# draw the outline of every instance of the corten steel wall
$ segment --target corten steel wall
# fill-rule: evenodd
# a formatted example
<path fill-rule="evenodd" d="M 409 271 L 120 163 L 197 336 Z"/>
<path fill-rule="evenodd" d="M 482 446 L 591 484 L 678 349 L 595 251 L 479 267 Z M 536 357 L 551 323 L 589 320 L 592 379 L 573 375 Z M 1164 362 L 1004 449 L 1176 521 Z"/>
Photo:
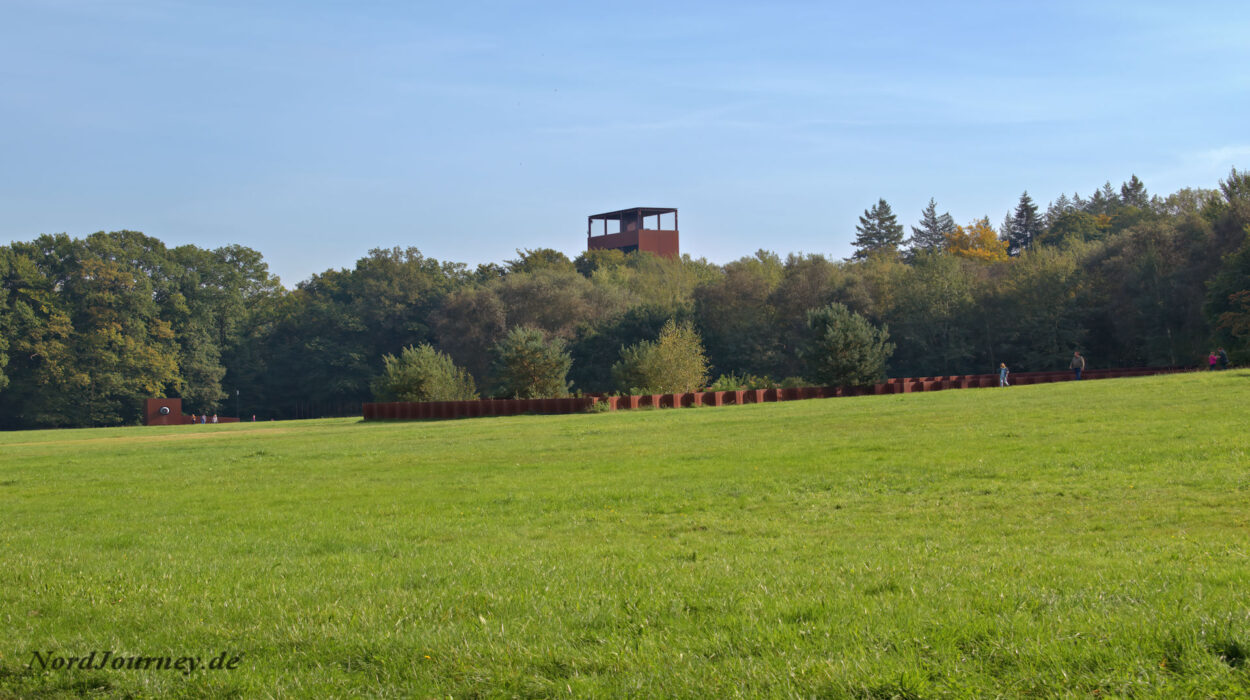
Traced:
<path fill-rule="evenodd" d="M 627 231 L 616 233 L 606 234 L 588 237 L 588 250 L 607 249 L 614 249 L 628 247 L 637 247 L 639 243 L 638 231 Z"/>
<path fill-rule="evenodd" d="M 144 401 L 144 424 L 149 426 L 162 425 L 178 425 L 199 424 L 198 420 L 193 420 L 191 416 L 182 414 L 181 403 L 181 398 L 151 398 Z M 219 417 L 217 423 L 228 423 L 241 422 L 238 417 Z M 159 412 L 162 407 L 169 408 L 168 414 L 163 415 Z"/>
<path fill-rule="evenodd" d="M 604 404 L 610 411 L 646 408 L 672 408 L 737 405 L 823 398 L 911 393 L 953 389 L 998 387 L 998 374 L 981 374 L 889 379 L 884 382 L 867 386 L 711 391 L 677 394 L 549 399 L 487 399 L 470 401 L 363 403 L 364 420 L 442 419 L 487 416 L 511 416 L 525 414 L 562 414 L 588 412 L 597 404 Z M 1193 371 L 1192 367 L 1085 370 L 1083 379 L 1098 379 L 1141 376 Z M 1008 381 L 1015 386 L 1074 380 L 1072 371 L 1012 373 Z"/>
<path fill-rule="evenodd" d="M 174 425 L 187 424 L 191 423 L 191 417 L 182 414 L 182 398 L 151 398 L 144 401 L 144 425 Z M 160 414 L 162 407 L 168 409 L 165 415 Z"/>
<path fill-rule="evenodd" d="M 363 417 L 367 420 L 389 420 L 444 419 L 489 416 L 511 416 L 525 414 L 562 414 L 586 412 L 600 399 L 592 397 L 580 398 L 528 399 L 489 399 L 464 401 L 363 403 Z"/>
<path fill-rule="evenodd" d="M 650 252 L 663 257 L 672 258 L 679 257 L 679 231 L 650 230 L 644 229 L 639 232 L 639 250 Z"/>
<path fill-rule="evenodd" d="M 635 247 L 639 250 L 653 253 L 665 257 L 674 258 L 679 257 L 679 232 L 675 230 L 658 230 L 643 229 L 588 237 L 588 250 L 607 249 L 615 249 L 629 247 Z"/>

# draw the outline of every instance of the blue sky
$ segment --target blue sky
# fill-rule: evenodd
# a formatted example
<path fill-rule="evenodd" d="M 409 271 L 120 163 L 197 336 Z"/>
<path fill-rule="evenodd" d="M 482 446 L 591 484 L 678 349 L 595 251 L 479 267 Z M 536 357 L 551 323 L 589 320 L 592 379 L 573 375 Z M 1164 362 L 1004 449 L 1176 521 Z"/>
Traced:
<path fill-rule="evenodd" d="M 586 215 L 633 206 L 679 207 L 683 252 L 721 263 L 764 249 L 848 256 L 858 214 L 884 196 L 905 224 L 914 224 L 931 196 L 960 223 L 987 215 L 997 224 L 1026 188 L 1038 202 L 1138 176 L 1159 195 L 1187 186 L 1212 187 L 1232 168 L 1250 166 L 1250 3 L 1111 2 L 647 3 L 223 2 L 0 0 L 0 241 L 32 239 L 41 233 L 136 229 L 175 244 L 209 247 L 238 243 L 257 248 L 288 286 L 326 268 L 349 267 L 372 247 L 415 246 L 428 256 L 472 264 L 509 259 L 517 248 L 552 247 L 574 256 L 584 249 Z"/>

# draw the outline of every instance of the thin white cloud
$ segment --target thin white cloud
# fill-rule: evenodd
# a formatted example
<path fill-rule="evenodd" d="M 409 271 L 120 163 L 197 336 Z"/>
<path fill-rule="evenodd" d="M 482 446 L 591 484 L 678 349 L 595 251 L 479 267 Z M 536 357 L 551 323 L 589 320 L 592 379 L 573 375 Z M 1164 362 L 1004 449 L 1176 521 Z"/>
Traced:
<path fill-rule="evenodd" d="M 1228 145 L 1194 152 L 1186 159 L 1196 165 L 1208 168 L 1215 167 L 1235 167 L 1240 164 L 1243 168 L 1250 164 L 1250 144 L 1242 144 L 1238 145 Z"/>
<path fill-rule="evenodd" d="M 739 110 L 739 106 L 728 106 L 711 109 L 691 111 L 664 119 L 629 121 L 620 120 L 591 123 L 572 124 L 539 128 L 539 132 L 562 134 L 587 134 L 613 132 L 667 131 L 717 128 L 746 129 L 770 128 L 774 125 L 758 121 L 730 118 L 729 114 Z"/>

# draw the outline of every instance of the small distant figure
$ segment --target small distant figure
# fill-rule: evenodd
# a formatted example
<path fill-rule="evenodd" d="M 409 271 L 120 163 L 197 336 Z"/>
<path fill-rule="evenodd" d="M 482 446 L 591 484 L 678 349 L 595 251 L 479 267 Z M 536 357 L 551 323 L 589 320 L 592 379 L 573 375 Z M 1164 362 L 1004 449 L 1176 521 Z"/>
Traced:
<path fill-rule="evenodd" d="M 1208 370 L 1212 371 L 1216 370 L 1217 365 L 1219 361 L 1219 356 L 1215 351 L 1211 351 L 1208 357 Z"/>
<path fill-rule="evenodd" d="M 1000 363 L 999 374 L 999 387 L 1005 387 L 1009 386 L 1008 379 L 1009 369 L 1004 363 Z"/>
<path fill-rule="evenodd" d="M 200 423 L 202 424 L 206 424 L 207 422 L 207 418 L 206 414 L 202 414 L 200 417 Z"/>
<path fill-rule="evenodd" d="M 251 418 L 251 422 L 256 422 L 256 415 L 254 414 L 252 414 Z"/>
<path fill-rule="evenodd" d="M 197 423 L 196 414 L 192 413 L 194 414 L 191 414 L 191 420 L 192 424 L 193 424 Z"/>
<path fill-rule="evenodd" d="M 1082 380 L 1082 373 L 1086 366 L 1085 359 L 1081 355 L 1079 351 L 1075 351 L 1070 365 L 1070 369 L 1074 370 L 1075 380 Z"/>
<path fill-rule="evenodd" d="M 1227 354 L 1224 348 L 1220 347 L 1217 351 L 1219 358 L 1219 366 L 1221 370 L 1226 370 L 1229 366 L 1229 359 Z"/>
<path fill-rule="evenodd" d="M 217 414 L 213 414 L 211 422 L 214 424 L 218 424 L 218 418 Z"/>

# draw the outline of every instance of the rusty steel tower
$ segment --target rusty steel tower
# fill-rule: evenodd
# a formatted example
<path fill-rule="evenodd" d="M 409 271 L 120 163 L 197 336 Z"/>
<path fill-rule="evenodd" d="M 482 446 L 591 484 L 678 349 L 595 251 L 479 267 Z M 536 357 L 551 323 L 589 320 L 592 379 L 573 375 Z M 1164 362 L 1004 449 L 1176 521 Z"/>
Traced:
<path fill-rule="evenodd" d="M 587 250 L 615 249 L 625 252 L 644 251 L 671 258 L 679 257 L 678 209 L 673 208 L 638 207 L 588 216 Z M 672 214 L 672 229 L 664 229 L 663 216 Z M 594 235 L 595 221 L 603 221 L 602 234 Z M 616 222 L 616 231 L 609 231 L 609 222 Z M 648 219 L 654 219 L 653 227 L 648 227 Z"/>

